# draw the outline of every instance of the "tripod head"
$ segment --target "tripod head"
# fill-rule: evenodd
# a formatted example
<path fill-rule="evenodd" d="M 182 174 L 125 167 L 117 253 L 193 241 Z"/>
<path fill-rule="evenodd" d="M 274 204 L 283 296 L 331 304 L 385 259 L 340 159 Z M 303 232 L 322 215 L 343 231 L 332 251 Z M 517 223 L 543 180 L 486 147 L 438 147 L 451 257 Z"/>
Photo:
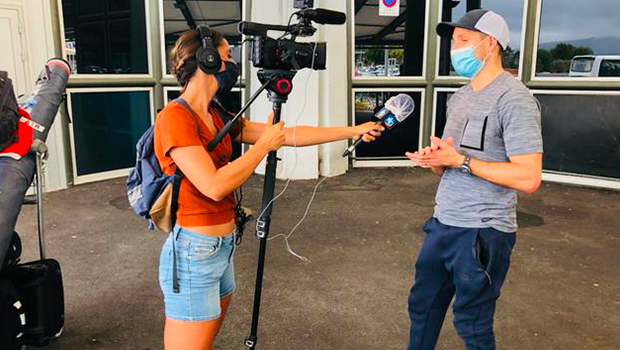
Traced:
<path fill-rule="evenodd" d="M 292 92 L 293 86 L 292 80 L 296 74 L 296 71 L 282 70 L 272 70 L 262 69 L 258 71 L 258 76 L 260 83 L 267 84 L 266 88 L 268 91 L 268 96 L 271 102 L 276 103 L 284 103 L 288 100 L 288 95 Z"/>

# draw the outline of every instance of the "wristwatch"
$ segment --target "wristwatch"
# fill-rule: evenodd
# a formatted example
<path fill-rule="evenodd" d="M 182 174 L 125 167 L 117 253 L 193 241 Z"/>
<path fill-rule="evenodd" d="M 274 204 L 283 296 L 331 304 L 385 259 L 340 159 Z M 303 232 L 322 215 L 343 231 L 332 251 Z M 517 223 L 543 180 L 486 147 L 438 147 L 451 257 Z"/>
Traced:
<path fill-rule="evenodd" d="M 471 174 L 471 166 L 470 168 L 471 159 L 469 156 L 465 156 L 465 158 L 462 164 L 458 167 L 460 171 L 467 174 Z"/>

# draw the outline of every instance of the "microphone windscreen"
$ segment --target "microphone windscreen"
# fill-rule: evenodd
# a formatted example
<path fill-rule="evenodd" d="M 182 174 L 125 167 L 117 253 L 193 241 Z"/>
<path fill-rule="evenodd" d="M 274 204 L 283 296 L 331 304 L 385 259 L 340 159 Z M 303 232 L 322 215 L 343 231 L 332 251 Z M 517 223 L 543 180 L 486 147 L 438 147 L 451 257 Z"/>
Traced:
<path fill-rule="evenodd" d="M 333 24 L 338 25 L 346 23 L 346 14 L 336 11 L 329 10 L 325 9 L 318 8 L 316 9 L 309 9 L 302 11 L 303 15 L 307 18 L 319 24 Z"/>
<path fill-rule="evenodd" d="M 392 97 L 385 103 L 385 107 L 391 111 L 397 119 L 400 122 L 404 121 L 408 116 L 412 114 L 415 109 L 415 103 L 412 97 L 407 94 L 402 93 Z"/>
<path fill-rule="evenodd" d="M 324 9 L 318 8 L 320 9 L 316 9 L 317 13 L 317 23 L 324 24 L 331 24 L 340 25 L 346 23 L 346 14 L 341 12 Z"/>

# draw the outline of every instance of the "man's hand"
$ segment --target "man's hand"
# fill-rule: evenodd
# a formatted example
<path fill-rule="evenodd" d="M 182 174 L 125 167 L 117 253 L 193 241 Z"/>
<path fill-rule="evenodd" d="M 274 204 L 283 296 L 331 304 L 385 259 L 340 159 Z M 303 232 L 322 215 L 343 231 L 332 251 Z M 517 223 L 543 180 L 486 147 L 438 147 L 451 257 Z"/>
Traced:
<path fill-rule="evenodd" d="M 461 165 L 464 161 L 465 157 L 457 152 L 453 146 L 453 138 L 451 137 L 444 141 L 434 136 L 431 136 L 431 146 L 426 147 L 414 153 L 407 152 L 406 156 L 421 167 L 426 168 L 441 168 L 450 167 L 455 168 Z"/>

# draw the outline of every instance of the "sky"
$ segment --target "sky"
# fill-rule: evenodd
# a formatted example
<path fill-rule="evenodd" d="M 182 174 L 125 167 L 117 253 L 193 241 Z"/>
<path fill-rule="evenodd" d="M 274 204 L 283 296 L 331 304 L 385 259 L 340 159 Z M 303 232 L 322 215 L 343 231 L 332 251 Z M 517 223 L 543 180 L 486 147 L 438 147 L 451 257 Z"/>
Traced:
<path fill-rule="evenodd" d="M 561 41 L 567 41 L 597 37 L 620 37 L 620 1 L 616 0 L 589 0 L 585 1 L 569 0 L 544 0 L 542 11 L 541 32 L 539 40 L 543 43 Z"/>
<path fill-rule="evenodd" d="M 620 37 L 620 0 L 543 0 L 540 36 L 540 43 L 545 43 L 561 41 L 569 41 L 597 37 Z M 482 0 L 482 8 L 493 10 L 505 18 L 511 31 L 511 41 L 510 46 L 516 49 L 520 49 L 524 0 Z M 458 19 L 464 14 L 467 0 L 463 0 L 455 9 L 454 20 Z"/>
<path fill-rule="evenodd" d="M 523 23 L 524 0 L 481 0 L 482 8 L 494 11 L 503 17 L 507 22 L 511 34 L 510 37 L 510 47 L 516 50 L 519 50 L 521 46 L 521 34 Z M 453 9 L 453 20 L 455 22 L 465 14 L 467 0 L 462 0 L 458 6 Z"/>

